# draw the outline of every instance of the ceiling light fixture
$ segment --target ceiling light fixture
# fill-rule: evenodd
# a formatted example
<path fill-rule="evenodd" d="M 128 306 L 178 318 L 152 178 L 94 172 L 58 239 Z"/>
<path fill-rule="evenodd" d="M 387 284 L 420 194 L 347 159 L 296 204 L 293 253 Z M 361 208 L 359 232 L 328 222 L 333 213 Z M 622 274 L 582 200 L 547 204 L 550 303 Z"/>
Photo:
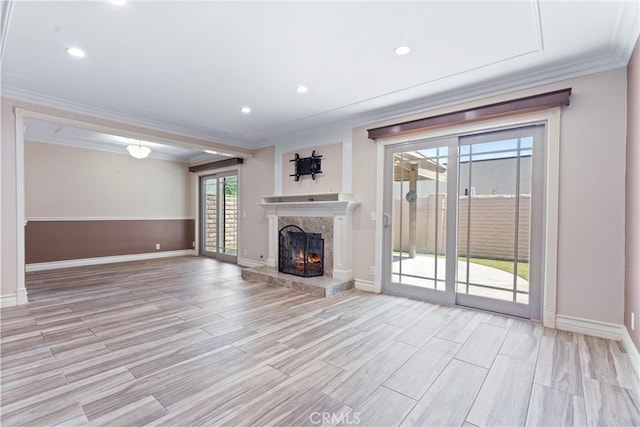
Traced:
<path fill-rule="evenodd" d="M 148 147 L 144 146 L 142 146 L 140 141 L 137 141 L 139 145 L 131 145 L 127 146 L 127 150 L 131 156 L 137 159 L 142 159 L 148 157 L 151 151 Z"/>
<path fill-rule="evenodd" d="M 66 48 L 67 53 L 75 57 L 82 58 L 86 56 L 85 52 L 81 49 L 76 47 L 68 47 L 70 48 Z"/>
<path fill-rule="evenodd" d="M 240 111 L 245 114 L 247 114 L 251 112 L 251 108 L 250 108 L 246 106 L 245 106 L 243 107 L 242 107 Z"/>
<path fill-rule="evenodd" d="M 121 0 L 111 0 L 111 3 L 117 6 L 122 6 L 126 5 L 127 1 Z"/>
<path fill-rule="evenodd" d="M 394 53 L 397 55 L 401 56 L 405 55 L 409 53 L 411 49 L 407 46 L 399 46 L 394 49 Z"/>
<path fill-rule="evenodd" d="M 213 150 L 204 150 L 205 153 L 213 154 L 214 155 L 218 154 L 218 152 Z"/>
<path fill-rule="evenodd" d="M 308 88 L 305 86 L 297 86 L 296 88 L 296 92 L 300 93 L 304 93 L 308 92 Z"/>

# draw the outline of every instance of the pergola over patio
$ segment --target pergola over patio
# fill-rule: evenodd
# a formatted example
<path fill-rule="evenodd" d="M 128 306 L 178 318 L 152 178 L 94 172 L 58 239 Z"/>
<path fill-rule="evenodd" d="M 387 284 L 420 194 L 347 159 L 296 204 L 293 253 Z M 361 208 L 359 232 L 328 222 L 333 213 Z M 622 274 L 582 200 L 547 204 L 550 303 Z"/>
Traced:
<path fill-rule="evenodd" d="M 437 180 L 446 184 L 446 166 L 431 159 L 418 151 L 410 151 L 408 152 L 398 153 L 394 155 L 394 182 L 409 182 L 409 194 L 416 196 L 410 200 L 408 198 L 409 206 L 409 248 L 408 252 L 409 258 L 414 258 L 416 253 L 417 219 L 417 182 L 427 180 Z"/>

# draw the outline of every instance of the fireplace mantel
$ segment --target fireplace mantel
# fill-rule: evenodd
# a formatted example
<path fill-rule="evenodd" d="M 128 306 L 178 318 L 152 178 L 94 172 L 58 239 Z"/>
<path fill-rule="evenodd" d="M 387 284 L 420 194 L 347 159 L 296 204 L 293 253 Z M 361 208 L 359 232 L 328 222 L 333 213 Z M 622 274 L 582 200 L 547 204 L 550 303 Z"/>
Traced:
<path fill-rule="evenodd" d="M 358 202 L 354 202 L 351 194 L 345 193 L 322 193 L 318 194 L 285 195 L 273 196 L 263 196 L 261 206 L 267 211 L 267 215 L 274 214 L 278 216 L 296 216 L 319 217 L 331 217 L 349 215 L 361 204 Z"/>
<path fill-rule="evenodd" d="M 271 267 L 277 267 L 278 237 L 278 217 L 290 216 L 319 217 L 328 217 L 333 218 L 333 278 L 340 280 L 349 280 L 353 279 L 352 266 L 352 214 L 361 203 L 353 201 L 352 195 L 347 193 L 321 193 L 317 194 L 263 196 L 261 206 L 265 209 L 269 224 L 268 249 L 267 265 Z"/>

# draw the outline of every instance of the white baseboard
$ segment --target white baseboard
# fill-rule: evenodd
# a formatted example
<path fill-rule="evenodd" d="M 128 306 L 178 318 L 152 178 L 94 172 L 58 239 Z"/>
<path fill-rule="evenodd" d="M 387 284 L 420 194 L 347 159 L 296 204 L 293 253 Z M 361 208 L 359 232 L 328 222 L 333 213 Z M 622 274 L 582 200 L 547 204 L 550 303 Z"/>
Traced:
<path fill-rule="evenodd" d="M 635 371 L 637 376 L 640 377 L 640 353 L 634 344 L 628 331 L 625 326 L 623 327 L 624 331 L 624 335 L 622 341 L 629 356 L 633 367 Z"/>
<path fill-rule="evenodd" d="M 237 262 L 239 266 L 248 267 L 250 268 L 257 267 L 265 266 L 267 264 L 264 262 L 256 261 L 244 258 L 238 257 L 238 258 Z"/>
<path fill-rule="evenodd" d="M 624 326 L 610 323 L 562 315 L 556 315 L 556 328 L 559 329 L 604 338 L 618 340 L 622 340 Z"/>
<path fill-rule="evenodd" d="M 192 249 L 183 250 L 169 251 L 147 253 L 124 255 L 102 257 L 78 259 L 50 262 L 27 264 L 25 268 L 27 272 L 39 271 L 57 269 L 104 264 L 143 260 L 181 256 L 191 256 L 196 255 L 196 251 Z"/>
<path fill-rule="evenodd" d="M 16 306 L 18 302 L 18 300 L 16 294 L 12 294 L 8 295 L 1 295 L 0 298 L 0 308 Z"/>
<path fill-rule="evenodd" d="M 369 281 L 360 280 L 356 279 L 354 284 L 355 288 L 364 291 L 376 293 L 374 285 L 374 283 Z"/>
<path fill-rule="evenodd" d="M 22 288 L 17 290 L 17 305 L 27 304 L 28 302 L 27 293 L 28 295 L 26 288 Z"/>
<path fill-rule="evenodd" d="M 554 311 L 544 311 L 543 314 L 543 324 L 545 327 L 552 328 L 556 328 L 556 316 Z"/>
<path fill-rule="evenodd" d="M 622 341 L 635 371 L 638 376 L 640 376 L 640 353 L 634 344 L 625 326 L 621 325 L 568 316 L 560 315 L 556 315 L 556 328 L 559 329 L 603 338 L 612 339 L 618 341 Z"/>

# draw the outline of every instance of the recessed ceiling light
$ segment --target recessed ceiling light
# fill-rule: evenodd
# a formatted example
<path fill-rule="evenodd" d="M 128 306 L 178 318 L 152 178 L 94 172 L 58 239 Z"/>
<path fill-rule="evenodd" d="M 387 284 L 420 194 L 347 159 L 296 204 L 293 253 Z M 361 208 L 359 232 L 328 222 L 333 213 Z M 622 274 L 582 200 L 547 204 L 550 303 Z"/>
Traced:
<path fill-rule="evenodd" d="M 126 5 L 127 1 L 121 0 L 111 0 L 111 3 L 118 6 L 122 6 Z"/>
<path fill-rule="evenodd" d="M 246 106 L 245 106 L 243 107 L 242 107 L 240 111 L 245 114 L 247 114 L 251 112 L 251 108 L 250 108 Z"/>
<path fill-rule="evenodd" d="M 205 153 L 213 154 L 215 154 L 213 155 L 218 154 L 218 152 L 213 150 L 204 150 Z"/>
<path fill-rule="evenodd" d="M 308 92 L 308 88 L 305 86 L 297 86 L 296 89 L 297 92 L 300 93 L 304 93 Z"/>
<path fill-rule="evenodd" d="M 409 53 L 411 49 L 407 46 L 399 46 L 394 49 L 394 53 L 397 55 L 401 56 L 405 55 Z"/>
<path fill-rule="evenodd" d="M 75 57 L 82 58 L 86 56 L 85 52 L 81 49 L 76 47 L 70 47 L 66 49 L 67 53 Z"/>

